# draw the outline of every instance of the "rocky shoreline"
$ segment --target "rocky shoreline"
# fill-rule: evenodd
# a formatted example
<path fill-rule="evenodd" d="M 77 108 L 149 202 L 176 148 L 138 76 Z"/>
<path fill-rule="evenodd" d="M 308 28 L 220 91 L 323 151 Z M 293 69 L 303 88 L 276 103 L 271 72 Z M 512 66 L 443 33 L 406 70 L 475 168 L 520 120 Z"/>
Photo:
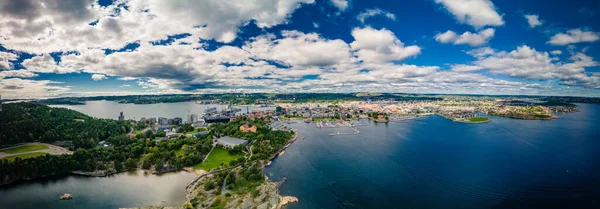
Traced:
<path fill-rule="evenodd" d="M 253 208 L 262 209 L 279 209 L 288 204 L 298 202 L 298 198 L 291 196 L 283 196 L 279 194 L 279 186 L 285 182 L 285 178 L 280 182 L 273 182 L 265 175 L 265 181 L 255 189 L 256 193 L 255 195 L 247 194 L 231 194 L 224 206 L 224 208 L 230 208 L 249 209 Z M 200 187 L 189 191 L 186 190 L 186 195 L 189 199 L 187 204 L 191 201 L 191 197 L 200 199 L 202 201 L 198 203 L 198 208 L 208 208 L 216 202 L 222 200 L 218 195 L 214 195 L 215 190 L 211 190 L 207 191 Z M 267 163 L 260 163 L 262 169 L 266 168 L 274 158 L 282 155 L 291 144 L 297 140 L 298 134 L 296 130 L 294 137 L 280 150 L 273 155 Z M 212 178 L 213 174 L 206 174 L 198 177 L 203 179 L 197 181 L 205 181 Z M 183 169 L 191 173 L 198 173 L 192 169 Z"/>

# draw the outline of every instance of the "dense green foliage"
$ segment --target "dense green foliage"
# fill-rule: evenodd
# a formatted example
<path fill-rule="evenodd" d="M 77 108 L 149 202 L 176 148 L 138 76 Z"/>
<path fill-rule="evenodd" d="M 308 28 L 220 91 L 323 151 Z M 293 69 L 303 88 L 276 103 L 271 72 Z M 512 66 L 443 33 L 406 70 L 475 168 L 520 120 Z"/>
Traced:
<path fill-rule="evenodd" d="M 129 129 L 129 122 L 104 119 L 96 119 L 75 111 L 64 108 L 52 108 L 44 105 L 31 103 L 13 103 L 3 105 L 3 110 L 0 114 L 0 146 L 4 146 L 18 143 L 38 141 L 45 142 L 52 142 L 62 140 L 71 140 L 76 147 L 91 148 L 95 146 L 97 142 L 105 139 L 111 136 L 128 133 Z"/>
<path fill-rule="evenodd" d="M 109 171 L 118 172 L 128 170 L 136 169 L 140 163 L 149 165 L 147 169 L 153 166 L 158 171 L 179 169 L 185 166 L 190 166 L 199 163 L 208 152 L 212 143 L 211 139 L 184 138 L 179 138 L 166 141 L 155 142 L 154 140 L 136 139 L 131 139 L 125 136 L 114 136 L 107 139 L 107 143 L 112 144 L 107 148 L 102 148 L 98 147 L 90 149 L 79 148 L 71 155 L 46 155 L 42 157 L 30 158 L 25 159 L 17 158 L 12 162 L 4 159 L 0 161 L 0 184 L 7 180 L 14 179 L 27 179 L 53 175 L 65 174 L 74 171 Z M 178 156 L 173 153 L 177 150 L 184 150 L 183 154 Z"/>

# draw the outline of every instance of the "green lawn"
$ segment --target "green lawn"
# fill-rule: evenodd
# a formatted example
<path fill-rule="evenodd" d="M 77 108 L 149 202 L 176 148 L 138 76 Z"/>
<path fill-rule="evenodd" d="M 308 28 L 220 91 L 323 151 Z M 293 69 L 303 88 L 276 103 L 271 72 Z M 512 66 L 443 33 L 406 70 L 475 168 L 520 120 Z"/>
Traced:
<path fill-rule="evenodd" d="M 176 156 L 181 156 L 185 154 L 185 151 L 183 149 L 179 149 L 175 151 Z"/>
<path fill-rule="evenodd" d="M 192 131 L 185 133 L 188 134 L 194 134 L 199 132 L 199 129 L 197 129 L 199 128 L 195 129 Z"/>
<path fill-rule="evenodd" d="M 211 169 L 219 167 L 221 163 L 226 163 L 226 164 L 244 155 L 231 155 L 227 150 L 218 148 L 215 148 L 211 153 L 207 159 L 205 161 L 194 166 L 194 168 L 203 170 L 208 171 Z"/>
<path fill-rule="evenodd" d="M 25 152 L 40 150 L 48 149 L 49 148 L 47 145 L 39 144 L 29 144 L 31 145 L 26 145 L 15 147 L 10 148 L 3 150 L 0 151 L 1 152 L 7 153 L 10 154 L 14 154 L 18 153 Z"/>
<path fill-rule="evenodd" d="M 472 122 L 484 122 L 489 120 L 489 118 L 481 117 L 477 117 L 473 118 L 470 118 L 469 121 Z"/>
<path fill-rule="evenodd" d="M 31 153 L 23 154 L 18 155 L 10 156 L 2 158 L 3 159 L 8 159 L 6 160 L 11 161 L 15 160 L 18 157 L 22 159 L 29 158 L 31 158 L 43 156 L 47 154 L 48 153 L 40 152 L 35 152 Z"/>

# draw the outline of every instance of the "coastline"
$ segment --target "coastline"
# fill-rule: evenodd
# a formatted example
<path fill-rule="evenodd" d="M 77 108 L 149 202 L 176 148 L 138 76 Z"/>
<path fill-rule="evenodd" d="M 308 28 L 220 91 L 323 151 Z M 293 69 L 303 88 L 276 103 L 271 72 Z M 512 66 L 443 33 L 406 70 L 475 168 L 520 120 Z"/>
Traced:
<path fill-rule="evenodd" d="M 237 197 L 237 201 L 232 201 L 227 203 L 234 203 L 237 205 L 235 206 L 227 204 L 228 208 L 239 207 L 241 203 L 241 208 L 264 208 L 279 209 L 291 203 L 298 202 L 298 198 L 291 196 L 282 196 L 279 192 L 279 187 L 286 181 L 285 176 L 281 182 L 276 182 L 269 179 L 268 176 L 264 175 L 264 169 L 270 165 L 274 159 L 283 155 L 286 149 L 290 147 L 298 138 L 298 129 L 294 130 L 294 137 L 289 140 L 287 144 L 279 150 L 265 162 L 259 162 L 260 168 L 263 172 L 264 178 L 264 182 L 255 189 L 262 194 L 257 198 L 252 198 L 245 195 Z M 198 197 L 201 193 L 203 189 L 200 187 L 200 183 L 208 177 L 208 178 L 212 177 L 214 173 L 237 168 L 236 166 L 215 171 L 208 172 L 191 168 L 184 168 L 185 171 L 199 176 L 187 185 L 186 190 L 187 205 L 193 199 Z M 203 200 L 203 203 L 211 203 L 220 197 L 210 195 L 212 196 Z"/>

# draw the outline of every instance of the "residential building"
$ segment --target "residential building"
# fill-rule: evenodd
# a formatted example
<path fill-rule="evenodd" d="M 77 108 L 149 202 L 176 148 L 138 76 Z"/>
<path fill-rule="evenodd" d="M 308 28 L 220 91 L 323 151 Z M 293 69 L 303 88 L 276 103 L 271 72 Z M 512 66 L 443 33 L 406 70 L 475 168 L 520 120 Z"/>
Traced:
<path fill-rule="evenodd" d="M 174 118 L 173 119 L 173 125 L 181 125 L 183 121 L 182 118 L 178 117 Z"/>
<path fill-rule="evenodd" d="M 255 132 L 257 131 L 257 127 L 254 125 L 250 127 L 248 124 L 245 124 L 241 126 L 240 127 L 239 129 L 244 132 Z"/>
<path fill-rule="evenodd" d="M 163 117 L 159 117 L 158 119 L 159 125 L 168 125 L 169 123 L 168 124 L 168 119 Z"/>

